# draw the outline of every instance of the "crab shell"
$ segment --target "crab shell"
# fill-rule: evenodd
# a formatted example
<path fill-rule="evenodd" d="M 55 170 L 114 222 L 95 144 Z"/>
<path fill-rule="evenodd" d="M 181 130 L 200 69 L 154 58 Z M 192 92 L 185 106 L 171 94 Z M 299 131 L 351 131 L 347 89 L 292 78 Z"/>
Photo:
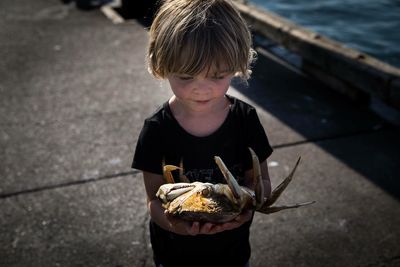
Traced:
<path fill-rule="evenodd" d="M 246 209 L 252 209 L 267 214 L 290 208 L 295 208 L 314 203 L 315 202 L 309 202 L 284 206 L 272 206 L 290 182 L 299 163 L 300 157 L 290 175 L 285 178 L 281 184 L 272 191 L 270 198 L 264 198 L 264 193 L 259 161 L 253 150 L 249 148 L 253 161 L 253 179 L 255 191 L 243 186 L 239 185 L 236 180 L 225 165 L 220 157 L 216 156 L 215 161 L 228 184 L 215 184 L 198 182 L 188 183 L 173 183 L 172 170 L 180 169 L 182 180 L 188 179 L 183 176 L 183 168 L 170 165 L 164 165 L 164 177 L 169 183 L 161 185 L 156 195 L 160 200 L 167 213 L 185 220 L 193 221 L 219 223 L 230 221 L 236 217 Z"/>

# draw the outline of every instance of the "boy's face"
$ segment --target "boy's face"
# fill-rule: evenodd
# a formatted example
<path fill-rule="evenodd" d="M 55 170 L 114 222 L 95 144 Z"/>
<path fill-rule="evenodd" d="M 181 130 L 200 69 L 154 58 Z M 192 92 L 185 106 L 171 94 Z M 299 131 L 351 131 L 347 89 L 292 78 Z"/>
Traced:
<path fill-rule="evenodd" d="M 194 108 L 199 109 L 205 109 L 217 101 L 224 97 L 229 87 L 233 75 L 232 71 L 218 70 L 211 68 L 208 72 L 204 71 L 195 76 L 184 74 L 171 74 L 167 76 L 169 83 L 174 94 L 179 100 L 184 102 Z"/>

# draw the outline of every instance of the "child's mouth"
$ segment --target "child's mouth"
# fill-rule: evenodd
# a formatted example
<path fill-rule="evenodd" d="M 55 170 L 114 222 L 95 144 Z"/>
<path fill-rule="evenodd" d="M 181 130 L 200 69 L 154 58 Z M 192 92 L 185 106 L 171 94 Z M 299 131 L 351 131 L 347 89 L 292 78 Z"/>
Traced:
<path fill-rule="evenodd" d="M 205 104 L 209 102 L 209 100 L 198 100 L 194 102 L 197 102 L 195 103 L 201 104 Z"/>

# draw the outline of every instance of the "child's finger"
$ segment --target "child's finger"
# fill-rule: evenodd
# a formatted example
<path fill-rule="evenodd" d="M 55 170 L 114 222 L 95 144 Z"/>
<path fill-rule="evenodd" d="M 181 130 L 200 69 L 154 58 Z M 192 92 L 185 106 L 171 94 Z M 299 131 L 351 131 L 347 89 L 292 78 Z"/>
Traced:
<path fill-rule="evenodd" d="M 201 226 L 200 231 L 200 233 L 203 234 L 209 234 L 211 229 L 213 228 L 214 224 L 210 223 L 205 223 Z"/>
<path fill-rule="evenodd" d="M 198 222 L 193 222 L 188 232 L 191 235 L 195 235 L 199 234 L 200 228 L 200 223 Z"/>
<path fill-rule="evenodd" d="M 224 230 L 222 229 L 221 225 L 213 225 L 212 229 L 210 229 L 209 234 L 213 234 L 218 233 Z"/>

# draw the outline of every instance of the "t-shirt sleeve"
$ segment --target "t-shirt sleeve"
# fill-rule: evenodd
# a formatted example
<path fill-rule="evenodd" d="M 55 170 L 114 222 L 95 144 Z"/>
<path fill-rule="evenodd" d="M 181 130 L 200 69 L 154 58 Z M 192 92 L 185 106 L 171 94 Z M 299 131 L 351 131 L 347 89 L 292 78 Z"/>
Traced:
<path fill-rule="evenodd" d="M 248 118 L 246 120 L 246 124 L 247 138 L 248 146 L 254 150 L 258 157 L 260 162 L 264 161 L 272 154 L 273 150 L 269 143 L 267 136 L 257 114 L 256 110 L 254 108 L 250 109 Z"/>
<path fill-rule="evenodd" d="M 146 120 L 139 136 L 136 147 L 132 164 L 132 168 L 154 173 L 158 174 L 162 174 L 162 133 L 159 123 L 150 120 Z"/>

